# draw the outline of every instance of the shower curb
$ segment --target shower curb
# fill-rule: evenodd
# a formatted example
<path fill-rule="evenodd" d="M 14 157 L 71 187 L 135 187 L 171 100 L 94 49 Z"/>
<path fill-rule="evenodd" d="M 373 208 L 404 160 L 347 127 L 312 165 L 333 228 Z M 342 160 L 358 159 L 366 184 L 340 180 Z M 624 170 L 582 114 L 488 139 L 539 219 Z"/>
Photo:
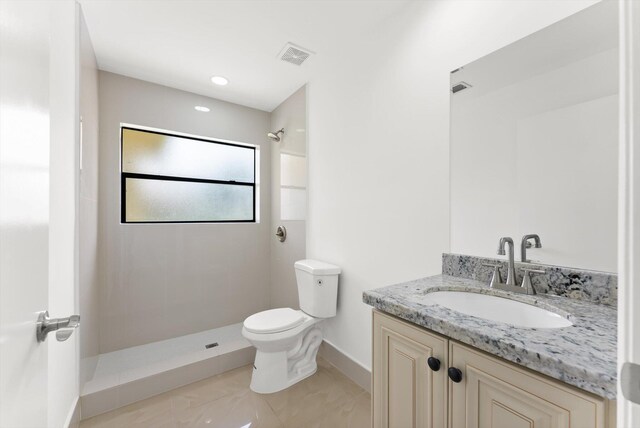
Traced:
<path fill-rule="evenodd" d="M 252 363 L 255 357 L 255 348 L 248 346 L 229 352 L 215 355 L 209 358 L 189 364 L 181 366 L 155 374 L 83 395 L 80 397 L 81 415 L 83 420 L 114 410 L 191 383 L 232 370 L 239 367 Z"/>

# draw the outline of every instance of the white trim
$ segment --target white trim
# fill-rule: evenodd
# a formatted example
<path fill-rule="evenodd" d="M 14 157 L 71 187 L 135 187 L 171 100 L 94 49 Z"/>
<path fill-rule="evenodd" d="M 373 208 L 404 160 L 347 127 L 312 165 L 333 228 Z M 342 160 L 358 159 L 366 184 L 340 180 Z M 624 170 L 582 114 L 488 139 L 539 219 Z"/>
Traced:
<path fill-rule="evenodd" d="M 319 352 L 320 356 L 326 360 L 352 381 L 369 393 L 371 393 L 371 382 L 372 376 L 371 371 L 364 366 L 348 354 L 325 339 L 324 339 Z"/>
<path fill-rule="evenodd" d="M 618 374 L 622 363 L 627 362 L 640 363 L 640 290 L 637 283 L 640 279 L 640 150 L 635 149 L 640 146 L 640 59 L 640 2 L 632 0 L 619 1 L 620 9 L 620 116 L 619 171 L 618 255 L 619 280 L 618 313 Z M 619 375 L 618 385 L 617 426 L 621 428 L 640 426 L 640 406 L 624 399 L 621 392 Z"/>
<path fill-rule="evenodd" d="M 78 427 L 81 419 L 81 414 L 80 397 L 77 397 L 74 402 L 69 411 L 69 413 L 66 419 L 64 426 L 68 428 L 74 428 Z"/>
<path fill-rule="evenodd" d="M 333 343 L 332 342 L 325 339 L 324 338 L 324 342 L 325 342 L 334 348 L 339 352 L 348 358 L 353 362 L 359 366 L 366 371 L 371 372 L 371 369 L 366 366 L 353 357 L 348 353 L 341 348 L 337 346 Z"/>

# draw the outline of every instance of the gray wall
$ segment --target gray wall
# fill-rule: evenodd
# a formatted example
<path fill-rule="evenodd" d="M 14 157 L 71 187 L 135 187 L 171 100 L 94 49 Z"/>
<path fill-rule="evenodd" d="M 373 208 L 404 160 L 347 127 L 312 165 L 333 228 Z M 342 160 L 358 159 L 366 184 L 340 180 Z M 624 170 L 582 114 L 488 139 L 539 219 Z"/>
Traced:
<path fill-rule="evenodd" d="M 100 279 L 100 349 L 102 353 L 240 322 L 250 315 L 269 307 L 270 169 L 270 145 L 265 135 L 270 125 L 269 113 L 150 83 L 101 71 L 99 85 L 100 108 L 99 237 Z M 260 183 L 268 183 L 260 188 L 260 222 L 253 224 L 120 224 L 119 123 L 127 123 L 253 144 L 260 146 Z M 194 105 L 203 105 L 212 109 L 208 114 L 194 111 Z"/>
<path fill-rule="evenodd" d="M 280 160 L 281 153 L 296 154 L 306 159 L 306 87 L 302 87 L 279 105 L 271 114 L 271 130 L 286 129 L 279 142 L 272 144 L 271 169 L 272 173 L 271 190 L 271 199 L 272 207 L 271 214 L 272 224 L 271 231 L 273 235 L 278 225 L 283 225 L 287 231 L 287 239 L 282 244 L 274 235 L 271 239 L 271 308 L 284 307 L 299 308 L 298 293 L 294 267 L 294 262 L 305 258 L 306 234 L 306 220 L 302 219 L 290 220 L 282 220 L 281 205 L 281 174 L 282 168 Z"/>

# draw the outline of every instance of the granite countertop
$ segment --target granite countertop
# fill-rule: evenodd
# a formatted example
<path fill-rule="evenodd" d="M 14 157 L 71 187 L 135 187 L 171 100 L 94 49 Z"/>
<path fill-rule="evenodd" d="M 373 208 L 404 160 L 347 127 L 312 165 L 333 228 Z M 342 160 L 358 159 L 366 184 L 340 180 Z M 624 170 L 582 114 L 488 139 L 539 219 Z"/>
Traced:
<path fill-rule="evenodd" d="M 438 275 L 363 292 L 363 301 L 379 310 L 393 315 L 451 338 L 608 399 L 616 399 L 617 312 L 614 307 L 586 301 L 548 295 L 528 296 L 490 289 L 486 283 L 472 279 L 446 275 Z M 538 306 L 567 317 L 575 325 L 565 328 L 549 329 L 516 327 L 463 314 L 423 300 L 426 292 L 445 291 L 471 291 L 501 296 Z"/>

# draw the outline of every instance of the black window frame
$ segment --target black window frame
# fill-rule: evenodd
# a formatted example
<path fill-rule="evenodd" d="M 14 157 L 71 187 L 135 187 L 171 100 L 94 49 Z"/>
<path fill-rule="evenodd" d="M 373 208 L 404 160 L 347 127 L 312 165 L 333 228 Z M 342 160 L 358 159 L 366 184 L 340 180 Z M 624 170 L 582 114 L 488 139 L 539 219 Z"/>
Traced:
<path fill-rule="evenodd" d="M 130 125 L 120 125 L 120 172 L 121 186 L 120 209 L 121 207 L 120 218 L 121 224 L 183 224 L 224 223 L 256 223 L 256 176 L 257 172 L 256 165 L 256 146 L 231 143 L 206 138 L 168 132 L 135 127 Z M 253 167 L 254 177 L 253 182 L 243 182 L 232 180 L 218 180 L 198 178 L 174 176 L 170 176 L 124 172 L 123 162 L 124 160 L 124 140 L 123 135 L 125 129 L 140 132 L 145 132 L 154 134 L 180 138 L 184 138 L 208 143 L 239 147 L 244 149 L 253 150 Z M 127 221 L 126 216 L 126 184 L 127 178 L 153 180 L 201 183 L 220 184 L 252 187 L 252 219 L 248 220 L 200 220 L 192 221 L 188 220 L 166 221 Z"/>

